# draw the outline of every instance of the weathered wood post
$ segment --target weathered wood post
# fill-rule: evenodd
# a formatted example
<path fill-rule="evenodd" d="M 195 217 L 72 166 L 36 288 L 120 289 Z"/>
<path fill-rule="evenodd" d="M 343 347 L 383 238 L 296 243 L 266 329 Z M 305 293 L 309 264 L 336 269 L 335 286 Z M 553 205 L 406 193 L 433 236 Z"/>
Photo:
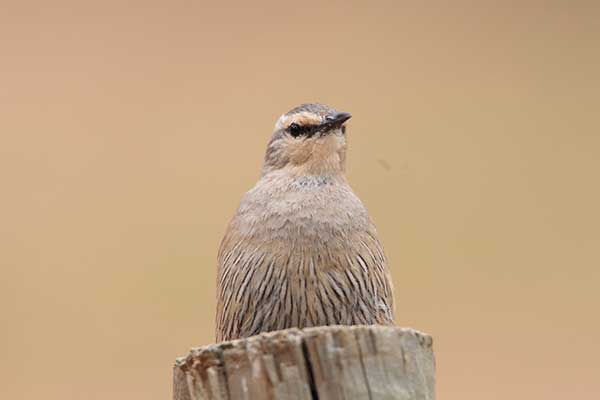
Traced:
<path fill-rule="evenodd" d="M 281 400 L 312 399 L 327 400 L 382 399 L 435 400 L 435 366 L 431 337 L 411 329 L 379 326 L 329 326 L 301 330 L 295 329 L 266 333 L 249 338 L 193 349 L 188 356 L 177 360 L 174 369 L 173 400 Z"/>

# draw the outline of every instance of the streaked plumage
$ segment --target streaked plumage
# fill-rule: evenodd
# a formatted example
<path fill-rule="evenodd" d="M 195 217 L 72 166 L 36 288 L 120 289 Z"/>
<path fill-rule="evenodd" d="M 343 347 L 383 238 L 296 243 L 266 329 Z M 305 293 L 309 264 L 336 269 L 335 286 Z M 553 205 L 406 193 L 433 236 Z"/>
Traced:
<path fill-rule="evenodd" d="M 260 180 L 244 197 L 222 241 L 218 257 L 217 342 L 250 336 L 262 332 L 288 328 L 338 324 L 393 324 L 393 300 L 392 287 L 385 256 L 374 226 L 364 206 L 349 186 L 344 174 L 346 139 L 344 123 L 350 116 L 319 104 L 306 104 L 293 109 L 279 119 L 267 150 Z"/>

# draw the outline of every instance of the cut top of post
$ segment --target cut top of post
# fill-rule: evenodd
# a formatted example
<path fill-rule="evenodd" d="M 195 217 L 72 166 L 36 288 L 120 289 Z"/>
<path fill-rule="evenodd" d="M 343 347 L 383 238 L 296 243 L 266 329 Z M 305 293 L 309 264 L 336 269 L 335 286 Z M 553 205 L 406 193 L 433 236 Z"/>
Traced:
<path fill-rule="evenodd" d="M 192 349 L 189 355 L 177 360 L 174 369 L 174 400 L 230 400 L 247 399 L 251 400 L 340 399 L 384 399 L 435 400 L 435 364 L 431 337 L 412 329 L 384 326 L 325 326 L 300 330 L 292 329 L 267 333 L 248 338 Z"/>

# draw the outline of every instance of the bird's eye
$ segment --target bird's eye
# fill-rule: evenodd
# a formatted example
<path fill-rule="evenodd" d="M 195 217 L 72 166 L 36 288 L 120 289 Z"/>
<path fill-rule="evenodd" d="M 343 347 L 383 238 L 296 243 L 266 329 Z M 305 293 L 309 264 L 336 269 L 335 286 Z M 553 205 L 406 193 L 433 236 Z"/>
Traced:
<path fill-rule="evenodd" d="M 301 126 L 296 123 L 291 123 L 288 128 L 288 130 L 292 137 L 296 138 L 297 137 L 301 135 L 302 131 Z"/>

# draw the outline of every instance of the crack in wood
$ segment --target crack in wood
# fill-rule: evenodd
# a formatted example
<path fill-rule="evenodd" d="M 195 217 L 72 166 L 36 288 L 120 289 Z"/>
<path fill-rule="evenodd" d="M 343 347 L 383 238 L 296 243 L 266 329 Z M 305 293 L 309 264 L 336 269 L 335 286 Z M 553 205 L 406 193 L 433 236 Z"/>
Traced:
<path fill-rule="evenodd" d="M 325 326 L 301 330 L 295 329 L 265 333 L 248 338 L 194 349 L 187 357 L 179 359 L 175 363 L 173 381 L 173 400 L 182 400 L 393 400 L 435 400 L 435 364 L 431 337 L 411 329 L 383 326 Z"/>

